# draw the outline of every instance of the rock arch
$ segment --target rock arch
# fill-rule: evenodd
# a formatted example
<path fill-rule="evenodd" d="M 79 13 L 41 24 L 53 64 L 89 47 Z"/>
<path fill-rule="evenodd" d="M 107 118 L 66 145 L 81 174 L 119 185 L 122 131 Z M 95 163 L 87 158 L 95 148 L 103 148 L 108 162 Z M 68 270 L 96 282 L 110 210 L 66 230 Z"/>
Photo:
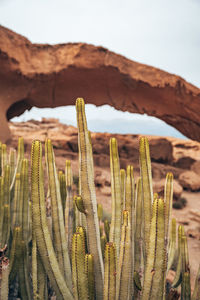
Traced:
<path fill-rule="evenodd" d="M 53 107 L 65 105 L 73 105 L 77 97 L 84 97 L 86 102 L 98 105 L 109 104 L 119 110 L 140 113 L 145 113 L 160 118 L 176 128 L 185 135 L 194 140 L 200 140 L 200 89 L 190 84 L 180 77 L 168 73 L 150 66 L 140 64 L 109 51 L 105 48 L 81 43 L 73 43 L 55 45 L 33 44 L 28 40 L 4 27 L 0 26 L 0 112 L 1 122 L 0 139 L 5 142 L 10 136 L 7 120 L 22 113 L 33 106 L 40 107 Z"/>

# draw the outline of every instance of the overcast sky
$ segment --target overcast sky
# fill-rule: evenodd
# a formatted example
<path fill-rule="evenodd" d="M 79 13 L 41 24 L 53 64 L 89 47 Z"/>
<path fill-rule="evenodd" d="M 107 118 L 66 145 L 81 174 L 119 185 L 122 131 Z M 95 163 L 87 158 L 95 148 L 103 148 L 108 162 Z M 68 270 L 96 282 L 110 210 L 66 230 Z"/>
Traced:
<path fill-rule="evenodd" d="M 4 0 L 0 0 L 0 23 L 5 26 L 27 37 L 31 42 L 40 43 L 51 43 L 84 42 L 96 45 L 102 45 L 110 50 L 123 55 L 133 60 L 157 67 L 169 72 L 179 75 L 196 86 L 200 87 L 200 0 L 194 0 L 98 0 Z"/>

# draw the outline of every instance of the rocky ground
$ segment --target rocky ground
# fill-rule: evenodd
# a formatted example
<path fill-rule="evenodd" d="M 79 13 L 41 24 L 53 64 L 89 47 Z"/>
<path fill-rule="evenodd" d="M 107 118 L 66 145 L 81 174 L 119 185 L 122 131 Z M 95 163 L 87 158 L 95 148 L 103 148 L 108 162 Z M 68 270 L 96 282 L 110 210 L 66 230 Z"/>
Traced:
<path fill-rule="evenodd" d="M 200 143 L 189 140 L 184 140 L 172 138 L 149 136 L 150 147 L 152 163 L 152 170 L 154 186 L 154 192 L 163 193 L 165 178 L 167 172 L 172 172 L 174 175 L 174 203 L 173 216 L 177 218 L 178 224 L 184 224 L 188 239 L 191 269 L 192 285 L 200 262 Z M 26 153 L 30 154 L 31 142 L 35 139 L 39 139 L 43 141 L 48 137 L 53 141 L 56 157 L 57 166 L 59 170 L 64 170 L 65 166 L 65 160 L 70 159 L 72 163 L 73 174 L 78 175 L 78 157 L 77 128 L 61 124 L 55 119 L 44 119 L 40 122 L 36 121 L 31 121 L 19 123 L 10 123 L 9 126 L 12 133 L 12 139 L 9 141 L 8 146 L 17 148 L 17 140 L 20 135 L 24 137 Z M 117 137 L 118 142 L 121 168 L 125 168 L 129 163 L 134 166 L 135 177 L 139 176 L 138 145 L 139 135 L 117 135 L 106 133 L 91 133 L 92 138 L 95 172 L 95 178 L 97 197 L 98 201 L 102 203 L 105 209 L 109 211 L 111 207 L 110 172 L 109 169 L 109 139 L 114 136 Z"/>

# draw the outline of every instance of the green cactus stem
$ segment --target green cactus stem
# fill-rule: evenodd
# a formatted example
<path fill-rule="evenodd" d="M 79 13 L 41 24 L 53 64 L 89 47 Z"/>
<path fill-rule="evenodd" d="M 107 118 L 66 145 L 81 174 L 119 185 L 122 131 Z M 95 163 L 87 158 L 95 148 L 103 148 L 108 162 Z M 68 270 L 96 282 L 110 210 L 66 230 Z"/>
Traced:
<path fill-rule="evenodd" d="M 121 203 L 121 211 L 122 213 L 124 209 L 125 211 L 125 191 L 126 177 L 126 173 L 125 169 L 120 169 L 120 173 L 121 187 L 121 198 L 122 196 Z"/>
<path fill-rule="evenodd" d="M 135 185 L 133 175 L 133 169 L 131 165 L 128 165 L 127 167 L 126 178 L 125 197 L 125 210 L 129 212 L 130 231 L 131 241 L 131 254 L 129 263 L 131 266 L 131 278 L 133 279 L 134 261 L 134 234 L 135 230 L 134 221 L 135 223 L 134 216 L 134 207 L 135 189 Z M 132 279 L 130 282 L 130 289 L 129 291 L 132 295 L 133 291 L 133 281 Z"/>
<path fill-rule="evenodd" d="M 122 199 L 121 192 L 121 185 L 120 170 L 119 159 L 117 141 L 115 138 L 111 138 L 110 141 L 110 159 L 111 181 L 112 203 L 112 216 L 110 228 L 110 239 L 109 237 L 110 242 L 114 242 L 116 246 L 116 250 L 117 260 L 119 256 L 120 245 L 121 231 L 121 219 L 122 221 L 121 204 Z"/>
<path fill-rule="evenodd" d="M 116 251 L 115 247 L 113 243 L 107 243 L 105 249 L 105 260 L 104 287 L 104 300 L 115 300 L 116 298 Z"/>
<path fill-rule="evenodd" d="M 184 270 L 186 264 L 185 259 L 185 242 L 184 233 L 184 229 L 182 225 L 179 225 L 178 230 L 178 261 L 176 269 L 176 273 L 174 279 L 172 283 L 172 287 L 175 288 L 176 288 L 180 285 L 182 281 L 182 277 L 183 273 L 185 273 L 186 270 Z"/>
<path fill-rule="evenodd" d="M 108 220 L 106 218 L 104 221 L 104 230 L 106 237 L 106 241 L 109 242 L 109 238 L 110 228 L 110 224 Z"/>
<path fill-rule="evenodd" d="M 2 247 L 2 243 L 3 227 L 4 211 L 4 179 L 1 175 L 0 180 L 0 247 Z"/>
<path fill-rule="evenodd" d="M 62 202 L 60 191 L 58 178 L 56 169 L 55 162 L 54 154 L 52 144 L 50 139 L 47 139 L 45 143 L 45 150 L 48 176 L 51 200 L 52 221 L 52 225 L 53 241 L 55 250 L 60 268 L 61 272 L 63 272 L 64 277 L 68 283 L 69 287 L 72 287 L 71 274 L 71 267 L 69 257 L 67 239 L 66 241 L 65 231 Z"/>
<path fill-rule="evenodd" d="M 11 168 L 11 181 L 12 181 L 15 174 L 16 162 L 16 150 L 12 148 L 11 147 L 9 154 L 9 164 Z"/>
<path fill-rule="evenodd" d="M 74 196 L 74 200 L 77 208 L 80 212 L 86 214 L 86 211 L 84 207 L 83 198 L 82 199 L 81 195 L 76 195 L 78 196 Z"/>
<path fill-rule="evenodd" d="M 21 299 L 24 300 L 29 300 L 33 299 L 31 297 L 30 278 L 30 273 L 29 264 L 28 253 L 27 244 L 23 241 L 21 241 L 21 253 L 19 271 L 18 269 L 19 277 L 19 282 Z"/>
<path fill-rule="evenodd" d="M 59 180 L 60 191 L 62 204 L 63 210 L 63 214 L 65 211 L 66 201 L 67 193 L 66 186 L 66 182 L 65 173 L 64 175 L 62 171 L 59 171 L 59 172 L 58 176 Z"/>
<path fill-rule="evenodd" d="M 106 244 L 107 240 L 106 242 L 106 237 L 107 236 L 103 235 L 101 237 L 101 248 L 103 259 L 105 256 L 105 248 Z"/>
<path fill-rule="evenodd" d="M 72 241 L 72 279 L 73 285 L 74 299 L 77 300 L 83 300 L 88 299 L 88 282 L 85 270 L 85 250 L 83 247 L 83 240 L 80 234 L 76 232 L 73 236 Z"/>
<path fill-rule="evenodd" d="M 12 230 L 13 230 L 15 226 L 22 226 L 22 225 L 19 219 L 20 217 L 20 212 L 21 214 L 20 207 L 22 210 L 22 205 L 19 201 L 24 199 L 20 198 L 21 191 L 20 186 L 21 188 L 21 178 L 20 173 L 17 173 L 16 176 L 14 191 L 14 197 L 11 206 L 11 226 Z"/>
<path fill-rule="evenodd" d="M 164 192 L 165 211 L 166 216 L 165 220 L 166 236 L 166 246 L 168 243 L 168 232 L 169 224 L 171 216 L 172 207 L 173 197 L 173 174 L 171 173 L 167 173 Z"/>
<path fill-rule="evenodd" d="M 138 284 L 138 279 L 139 279 L 143 269 L 143 265 L 142 264 L 143 260 L 142 241 L 142 191 L 141 178 L 139 177 L 136 182 L 136 193 L 135 197 L 136 199 L 135 218 L 135 235 L 134 239 L 135 243 L 134 248 L 134 282 L 137 288 L 137 289 L 141 290 L 141 284 L 142 283 Z"/>
<path fill-rule="evenodd" d="M 21 264 L 21 260 L 22 248 L 21 250 L 22 243 L 21 245 L 22 237 L 22 228 L 18 226 L 15 226 L 13 230 L 13 235 L 11 247 L 10 252 L 10 262 L 9 273 L 10 271 L 9 277 L 9 281 L 12 283 L 16 276 L 19 270 L 20 262 Z"/>
<path fill-rule="evenodd" d="M 103 208 L 102 204 L 97 204 L 97 211 L 99 222 L 101 222 L 103 217 Z"/>
<path fill-rule="evenodd" d="M 131 229 L 130 214 L 127 210 L 123 211 L 123 221 L 121 237 L 120 249 L 119 260 L 117 276 L 116 281 L 116 299 L 121 300 L 126 299 L 130 299 L 127 297 L 131 297 L 130 292 L 132 292 L 131 287 L 132 274 L 131 269 L 132 265 L 131 260 L 132 251 L 131 253 L 132 248 L 131 235 Z"/>
<path fill-rule="evenodd" d="M 73 206 L 73 201 L 72 188 L 73 180 L 71 164 L 70 160 L 66 160 L 65 174 L 66 182 L 67 195 L 66 199 L 65 212 L 65 230 L 68 243 L 68 249 L 71 249 L 72 237 L 73 233 L 73 226 L 75 222 L 75 214 Z"/>
<path fill-rule="evenodd" d="M 30 217 L 29 206 L 29 179 L 28 175 L 29 170 L 28 165 L 28 160 L 26 159 L 22 159 L 21 166 L 21 192 L 20 197 L 21 197 L 23 202 L 22 203 L 22 238 L 27 246 L 29 234 L 29 221 Z"/>
<path fill-rule="evenodd" d="M 168 263 L 167 270 L 170 270 L 173 266 L 175 262 L 176 256 L 176 219 L 173 218 L 171 221 L 171 231 L 169 241 L 168 259 Z"/>
<path fill-rule="evenodd" d="M 10 190 L 12 191 L 14 187 L 15 181 L 15 177 L 17 173 L 20 173 L 21 167 L 21 163 L 23 158 L 24 160 L 24 141 L 23 137 L 19 137 L 18 142 L 18 143 L 17 160 L 14 174 L 11 181 Z"/>
<path fill-rule="evenodd" d="M 181 300 L 190 300 L 191 298 L 191 293 L 190 278 L 190 274 L 188 272 L 184 272 L 182 276 L 183 276 L 181 287 Z"/>
<path fill-rule="evenodd" d="M 1 171 L 2 169 L 1 175 L 5 176 L 4 175 L 4 169 L 8 162 L 7 157 L 7 146 L 6 144 L 2 144 L 1 149 L 2 149 L 1 154 Z"/>
<path fill-rule="evenodd" d="M 142 184 L 143 209 L 144 211 L 144 251 L 145 255 L 144 260 L 146 265 L 146 263 L 147 251 L 148 247 L 150 231 L 151 217 L 151 207 L 153 200 L 152 179 L 151 167 L 151 163 L 148 138 L 144 137 L 141 137 L 140 140 L 139 149 L 140 161 L 140 165 Z"/>
<path fill-rule="evenodd" d="M 155 199 L 153 203 L 152 210 L 152 217 L 150 231 L 150 237 L 148 246 L 146 267 L 145 268 L 144 281 L 142 293 L 142 300 L 147 300 L 147 299 L 151 300 L 156 299 L 160 300 L 163 299 L 163 292 L 165 268 L 165 220 L 164 203 L 163 199 Z"/>
<path fill-rule="evenodd" d="M 86 254 L 85 257 L 85 272 L 87 277 L 88 285 L 88 300 L 94 300 L 95 298 L 95 288 L 94 271 L 94 260 L 92 255 L 90 254 Z"/>
<path fill-rule="evenodd" d="M 86 229 L 82 226 L 78 226 L 76 229 L 76 233 L 79 233 L 81 235 L 83 244 L 84 256 L 87 252 L 87 244 Z"/>
<path fill-rule="evenodd" d="M 58 263 L 53 246 L 47 223 L 46 212 L 45 198 L 44 191 L 44 178 L 42 164 L 42 147 L 41 142 L 36 140 L 32 145 L 32 174 L 31 178 L 32 212 L 32 223 L 34 234 L 35 234 L 39 252 L 46 272 L 49 278 L 51 284 L 59 300 L 67 299 L 72 300 L 73 298 L 70 289 L 70 282 L 66 283 L 63 276 Z"/>
<path fill-rule="evenodd" d="M 79 170 L 80 192 L 83 202 L 86 213 L 86 217 L 88 238 L 88 243 L 89 253 L 93 254 L 94 260 L 95 283 L 96 289 L 96 299 L 99 300 L 103 298 L 103 276 L 104 272 L 103 259 L 102 257 L 100 240 L 99 225 L 97 213 L 97 205 L 95 189 L 94 180 L 93 158 L 92 153 L 92 146 L 89 137 L 85 113 L 85 109 L 84 100 L 79 97 L 76 101 L 77 120 L 79 147 Z"/>

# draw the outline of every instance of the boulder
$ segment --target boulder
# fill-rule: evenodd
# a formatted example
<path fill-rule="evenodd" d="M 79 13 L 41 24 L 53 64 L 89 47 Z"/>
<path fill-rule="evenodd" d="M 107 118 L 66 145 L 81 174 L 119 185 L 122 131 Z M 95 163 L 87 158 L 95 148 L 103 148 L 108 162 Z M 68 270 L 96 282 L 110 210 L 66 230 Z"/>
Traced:
<path fill-rule="evenodd" d="M 159 138 L 153 139 L 155 138 L 149 140 L 150 147 L 150 150 L 151 160 L 155 162 L 166 163 L 171 163 L 173 159 L 173 148 L 171 142 L 165 138 Z"/>
<path fill-rule="evenodd" d="M 179 182 L 182 186 L 185 189 L 193 191 L 199 191 L 200 189 L 200 176 L 193 171 L 186 171 L 182 173 L 181 173 L 179 177 Z"/>
<path fill-rule="evenodd" d="M 165 179 L 161 179 L 161 180 L 153 182 L 153 191 L 159 194 L 159 195 L 163 197 L 164 195 Z M 181 185 L 179 184 L 177 180 L 174 180 L 173 183 L 173 197 L 174 199 L 178 199 L 180 198 L 183 191 L 183 189 Z"/>
<path fill-rule="evenodd" d="M 191 169 L 193 171 L 200 176 L 200 161 L 198 161 L 200 160 L 196 161 L 192 164 Z"/>

